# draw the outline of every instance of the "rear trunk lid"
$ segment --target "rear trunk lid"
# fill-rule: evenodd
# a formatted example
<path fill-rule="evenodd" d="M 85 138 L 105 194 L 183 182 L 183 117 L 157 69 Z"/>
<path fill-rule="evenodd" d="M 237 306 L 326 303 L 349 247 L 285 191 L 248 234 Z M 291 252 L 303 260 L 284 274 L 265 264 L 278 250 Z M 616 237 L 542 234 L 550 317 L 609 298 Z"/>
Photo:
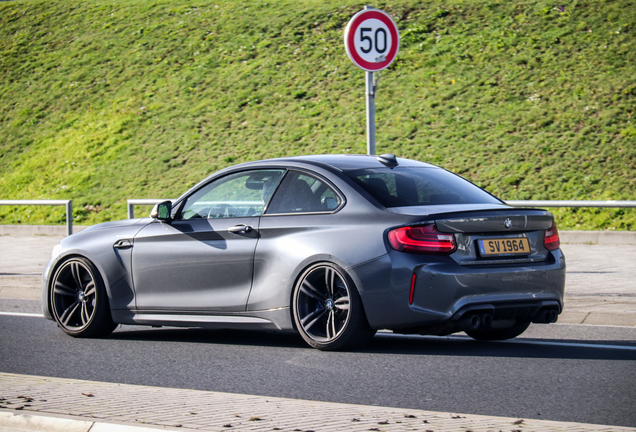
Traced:
<path fill-rule="evenodd" d="M 456 215 L 436 217 L 436 226 L 441 232 L 454 233 L 488 233 L 495 234 L 517 232 L 523 232 L 549 229 L 552 223 L 553 217 L 548 211 L 542 210 L 512 208 L 504 210 L 492 210 L 476 212 L 468 212 Z"/>
<path fill-rule="evenodd" d="M 519 208 L 502 205 L 482 207 L 481 209 L 467 209 L 466 206 L 450 205 L 427 208 L 427 220 L 434 221 L 437 229 L 443 233 L 453 233 L 457 243 L 457 250 L 451 256 L 459 265 L 500 265 L 528 263 L 545 261 L 550 255 L 544 244 L 545 233 L 552 225 L 553 217 L 547 210 Z M 395 212 L 404 214 L 411 213 L 403 207 Z M 410 208 L 413 213 L 418 211 L 414 208 Z"/>

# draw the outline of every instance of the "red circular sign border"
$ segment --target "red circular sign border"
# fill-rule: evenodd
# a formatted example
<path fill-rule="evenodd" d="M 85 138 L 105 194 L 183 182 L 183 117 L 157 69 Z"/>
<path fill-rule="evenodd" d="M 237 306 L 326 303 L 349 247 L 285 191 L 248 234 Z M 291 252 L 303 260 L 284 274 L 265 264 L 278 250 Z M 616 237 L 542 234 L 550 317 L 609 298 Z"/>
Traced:
<path fill-rule="evenodd" d="M 371 9 L 362 11 L 352 18 L 346 29 L 345 42 L 345 48 L 350 59 L 354 64 L 362 69 L 372 72 L 376 72 L 384 69 L 390 65 L 397 55 L 399 48 L 399 35 L 397 26 L 388 14 L 378 9 Z M 360 57 L 356 51 L 354 41 L 355 34 L 357 29 L 363 21 L 374 18 L 380 20 L 387 26 L 391 34 L 392 40 L 392 46 L 387 56 L 385 61 L 378 63 L 368 62 Z"/>

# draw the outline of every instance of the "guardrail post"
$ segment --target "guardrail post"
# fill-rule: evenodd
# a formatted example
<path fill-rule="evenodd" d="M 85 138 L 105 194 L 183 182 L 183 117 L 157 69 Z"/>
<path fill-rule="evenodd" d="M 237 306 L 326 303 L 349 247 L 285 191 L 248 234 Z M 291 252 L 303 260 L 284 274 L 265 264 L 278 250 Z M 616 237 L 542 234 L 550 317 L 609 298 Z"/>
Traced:
<path fill-rule="evenodd" d="M 73 215 L 72 204 L 72 200 L 68 200 L 66 204 L 66 217 L 67 231 L 67 235 L 69 236 L 73 234 Z"/>
<path fill-rule="evenodd" d="M 128 199 L 127 206 L 127 218 L 129 219 L 133 219 L 134 217 L 134 204 L 129 200 Z"/>

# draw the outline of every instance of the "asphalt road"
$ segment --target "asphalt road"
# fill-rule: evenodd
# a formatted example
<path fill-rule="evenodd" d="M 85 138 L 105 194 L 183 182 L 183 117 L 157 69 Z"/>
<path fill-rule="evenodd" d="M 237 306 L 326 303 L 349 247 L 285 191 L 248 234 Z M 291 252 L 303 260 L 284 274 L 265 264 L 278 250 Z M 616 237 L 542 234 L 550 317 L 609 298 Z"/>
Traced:
<path fill-rule="evenodd" d="M 451 412 L 627 426 L 636 426 L 636 411 L 632 408 L 636 397 L 636 328 L 608 326 L 534 325 L 521 337 L 511 342 L 483 343 L 459 336 L 444 338 L 379 334 L 367 350 L 359 352 L 327 353 L 308 348 L 298 336 L 257 332 L 193 330 L 166 328 L 121 327 L 109 338 L 98 340 L 70 338 L 57 329 L 54 323 L 37 317 L 0 315 L 0 371 L 14 373 L 168 387 L 206 390 Z"/>

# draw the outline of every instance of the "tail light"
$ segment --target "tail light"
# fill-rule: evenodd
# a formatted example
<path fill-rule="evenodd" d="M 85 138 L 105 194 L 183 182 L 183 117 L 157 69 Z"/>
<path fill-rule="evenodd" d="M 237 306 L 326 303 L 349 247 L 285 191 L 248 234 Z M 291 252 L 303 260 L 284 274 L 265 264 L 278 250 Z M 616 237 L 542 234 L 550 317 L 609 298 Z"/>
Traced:
<path fill-rule="evenodd" d="M 551 227 L 545 231 L 544 242 L 544 247 L 550 251 L 558 249 L 560 246 L 560 241 L 558 232 L 556 224 L 554 220 L 553 221 Z"/>
<path fill-rule="evenodd" d="M 457 247 L 454 235 L 452 234 L 442 233 L 437 230 L 433 223 L 428 225 L 403 227 L 392 230 L 388 233 L 388 239 L 392 248 L 398 251 L 411 253 L 430 254 L 445 255 L 453 253 Z"/>

